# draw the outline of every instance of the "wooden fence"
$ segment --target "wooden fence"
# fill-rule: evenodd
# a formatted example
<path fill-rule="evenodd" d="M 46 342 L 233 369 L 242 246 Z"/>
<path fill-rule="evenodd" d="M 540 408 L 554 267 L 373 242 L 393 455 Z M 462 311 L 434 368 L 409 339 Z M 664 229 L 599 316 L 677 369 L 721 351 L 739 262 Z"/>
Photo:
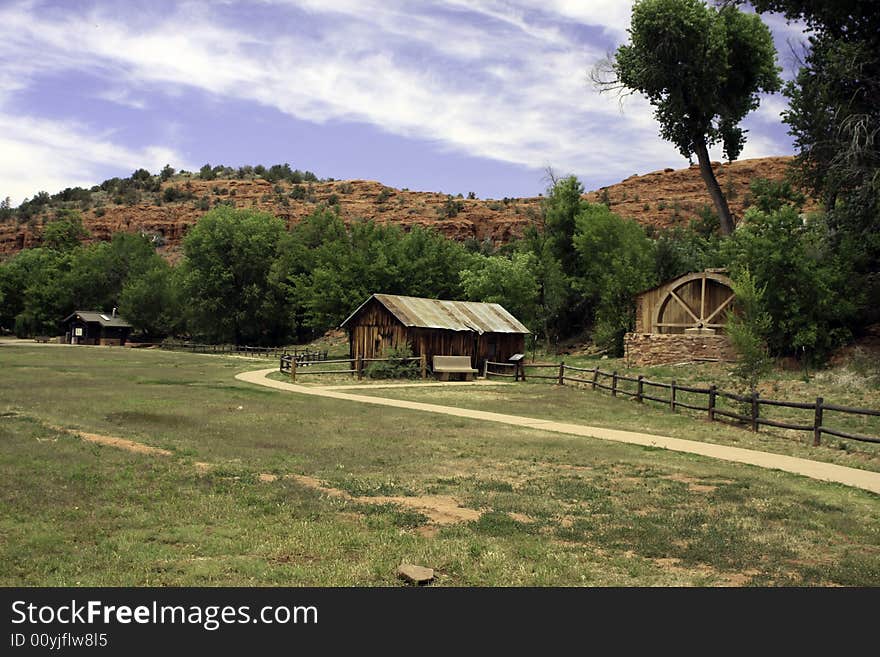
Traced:
<path fill-rule="evenodd" d="M 221 354 L 228 353 L 270 358 L 278 358 L 284 355 L 290 355 L 296 358 L 301 362 L 308 362 L 327 361 L 328 352 L 315 350 L 278 347 L 264 347 L 243 345 L 221 344 L 207 344 L 191 342 L 175 342 L 167 341 L 161 344 L 162 349 L 195 353 Z"/>
<path fill-rule="evenodd" d="M 401 363 L 418 361 L 420 365 L 420 374 L 422 379 L 426 379 L 429 372 L 427 364 L 427 359 L 424 355 L 419 357 L 395 358 L 371 358 L 341 359 L 315 361 L 303 360 L 291 354 L 280 355 L 279 364 L 279 371 L 290 376 L 291 381 L 295 381 L 297 374 L 323 375 L 330 374 L 347 374 L 356 375 L 358 381 L 362 379 L 366 370 L 370 363 L 383 362 L 390 362 Z M 322 367 L 326 365 L 348 365 L 348 367 L 325 369 L 312 369 L 317 362 Z"/>
<path fill-rule="evenodd" d="M 484 368 L 484 376 L 500 376 L 524 381 L 528 379 L 549 380 L 559 385 L 572 382 L 607 391 L 614 397 L 621 396 L 632 398 L 641 404 L 646 400 L 666 405 L 673 411 L 682 408 L 705 413 L 710 421 L 718 421 L 723 417 L 746 425 L 756 433 L 762 425 L 813 433 L 813 445 L 820 446 L 822 434 L 864 442 L 880 443 L 880 437 L 846 431 L 826 425 L 826 411 L 861 417 L 880 417 L 880 410 L 848 407 L 829 403 L 819 396 L 814 402 L 789 402 L 762 398 L 756 391 L 746 396 L 720 390 L 716 386 L 700 387 L 682 385 L 674 381 L 667 383 L 648 380 L 641 375 L 635 377 L 622 375 L 615 371 L 607 372 L 597 368 L 581 368 L 563 364 L 518 364 L 487 362 Z M 811 411 L 811 423 L 788 422 L 761 416 L 762 406 Z M 526 373 L 526 369 L 553 369 L 553 375 Z M 720 399 L 741 405 L 738 410 L 719 404 Z M 693 396 L 700 397 L 705 396 L 705 404 L 694 403 Z M 493 371 L 489 368 L 506 368 L 505 372 Z M 686 401 L 682 397 L 682 392 L 692 395 Z"/>

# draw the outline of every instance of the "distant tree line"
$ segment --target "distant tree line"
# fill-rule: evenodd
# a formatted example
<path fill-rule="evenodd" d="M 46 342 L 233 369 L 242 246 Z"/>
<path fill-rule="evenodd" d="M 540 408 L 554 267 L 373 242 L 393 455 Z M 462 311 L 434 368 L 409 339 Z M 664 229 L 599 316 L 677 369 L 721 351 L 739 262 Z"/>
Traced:
<path fill-rule="evenodd" d="M 76 209 L 82 211 L 94 209 L 99 213 L 105 204 L 134 205 L 147 200 L 159 203 L 191 200 L 194 194 L 177 188 L 168 187 L 160 194 L 162 183 L 172 180 L 199 179 L 204 180 L 227 179 L 251 180 L 262 179 L 274 184 L 285 181 L 295 185 L 313 182 L 332 182 L 334 178 L 320 179 L 312 171 L 292 169 L 288 163 L 267 166 L 262 165 L 235 167 L 206 164 L 196 173 L 176 169 L 167 164 L 157 175 L 143 168 L 135 171 L 128 178 L 113 177 L 89 188 L 77 187 L 67 188 L 55 194 L 41 191 L 14 208 L 9 197 L 0 200 L 0 222 L 14 221 L 24 223 L 49 214 L 53 211 Z"/>
<path fill-rule="evenodd" d="M 637 222 L 616 216 L 606 205 L 584 202 L 580 181 L 570 176 L 553 184 L 523 237 L 497 250 L 475 241 L 460 243 L 418 226 L 409 232 L 364 220 L 345 225 L 334 207 L 322 206 L 289 231 L 279 218 L 253 210 L 219 206 L 205 214 L 183 240 L 183 259 L 174 267 L 165 262 L 148 236 L 119 232 L 107 243 L 81 244 L 84 231 L 78 212 L 66 212 L 45 226 L 43 245 L 19 253 L 0 266 L 0 328 L 23 335 L 57 332 L 60 319 L 76 309 L 118 309 L 141 333 L 153 338 L 176 334 L 206 341 L 271 345 L 307 341 L 336 326 L 373 292 L 502 303 L 548 345 L 582 333 L 611 353 L 621 353 L 623 334 L 634 326 L 634 295 L 666 279 L 710 266 L 728 266 L 736 279 L 747 272 L 756 287 L 764 289 L 761 311 L 768 315 L 765 338 L 773 355 L 797 353 L 820 359 L 856 332 L 863 293 L 848 287 L 854 260 L 836 243 L 825 213 L 804 217 L 798 206 L 804 200 L 787 185 L 757 181 L 752 187 L 755 200 L 735 234 L 726 238 L 686 226 L 650 234 Z"/>

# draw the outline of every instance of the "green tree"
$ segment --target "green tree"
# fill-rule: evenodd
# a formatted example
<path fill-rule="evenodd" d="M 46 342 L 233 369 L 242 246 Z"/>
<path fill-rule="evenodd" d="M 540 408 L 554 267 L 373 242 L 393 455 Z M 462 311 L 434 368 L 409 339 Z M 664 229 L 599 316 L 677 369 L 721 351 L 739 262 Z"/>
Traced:
<path fill-rule="evenodd" d="M 593 77 L 604 88 L 626 89 L 643 94 L 655 108 L 655 117 L 661 126 L 660 135 L 675 145 L 684 157 L 697 156 L 702 176 L 718 213 L 722 235 L 734 230 L 734 220 L 712 168 L 708 148 L 720 142 L 728 159 L 733 160 L 739 156 L 745 141 L 745 133 L 738 125 L 747 114 L 759 106 L 759 92 L 776 92 L 781 86 L 771 33 L 756 14 L 743 14 L 731 5 L 716 9 L 698 0 L 639 0 L 633 6 L 629 43 L 619 47 L 609 63 L 610 79 L 602 79 L 598 70 Z"/>
<path fill-rule="evenodd" d="M 723 248 L 734 279 L 741 278 L 747 270 L 759 289 L 764 289 L 763 304 L 771 319 L 768 346 L 772 355 L 797 355 L 820 361 L 827 357 L 833 349 L 849 339 L 856 311 L 863 302 L 863 291 L 851 286 L 851 259 L 831 249 L 827 223 L 822 215 L 803 218 L 792 205 L 784 205 L 770 213 L 751 207 L 747 212 L 743 224 L 732 238 L 725 241 Z"/>
<path fill-rule="evenodd" d="M 180 301 L 173 283 L 173 269 L 160 257 L 150 269 L 131 276 L 126 280 L 119 297 L 119 313 L 131 323 L 135 330 L 152 337 L 162 337 L 173 333 L 182 328 Z"/>
<path fill-rule="evenodd" d="M 622 219 L 613 213 L 603 204 L 587 204 L 576 218 L 576 232 L 572 242 L 580 258 L 581 275 L 573 282 L 575 287 L 594 307 L 593 326 L 594 341 L 601 346 L 622 355 L 624 334 L 633 328 L 635 317 L 634 295 L 656 284 L 654 270 L 655 262 L 654 245 L 636 221 Z"/>
<path fill-rule="evenodd" d="M 70 267 L 70 254 L 47 248 L 32 248 L 20 252 L 0 267 L 0 288 L 5 300 L 0 309 L 0 327 L 13 331 L 20 337 L 27 337 L 39 334 L 56 334 L 60 327 L 60 322 L 73 308 L 70 291 L 63 282 Z"/>
<path fill-rule="evenodd" d="M 42 243 L 48 248 L 65 252 L 70 251 L 79 246 L 81 241 L 89 236 L 89 232 L 84 228 L 80 212 L 63 210 L 58 213 L 59 217 L 49 223 L 43 228 Z"/>
<path fill-rule="evenodd" d="M 533 254 L 518 251 L 509 257 L 503 256 L 477 257 L 472 267 L 461 271 L 460 276 L 465 295 L 469 300 L 500 304 L 529 327 L 533 328 L 539 325 L 539 285 L 535 274 L 536 264 Z"/>
<path fill-rule="evenodd" d="M 215 172 L 210 163 L 207 163 L 201 167 L 199 171 L 199 178 L 203 180 L 215 180 L 216 176 Z"/>
<path fill-rule="evenodd" d="M 848 253 L 853 265 L 851 287 L 867 291 L 858 322 L 862 326 L 880 320 L 880 165 L 880 13 L 873 0 L 841 0 L 835 3 L 816 0 L 756 0 L 753 4 L 758 11 L 783 12 L 788 19 L 805 21 L 809 38 L 797 77 L 785 86 L 790 108 L 783 114 L 797 150 L 798 179 L 826 208 L 829 223 L 834 230 L 834 246 Z"/>
<path fill-rule="evenodd" d="M 290 332 L 279 309 L 277 291 L 272 288 L 269 275 L 277 255 L 280 239 L 284 232 L 284 225 L 279 219 L 268 214 L 246 209 L 237 209 L 222 205 L 206 213 L 183 240 L 185 259 L 181 265 L 189 326 L 194 333 L 214 341 L 230 341 L 240 344 L 271 343 Z"/>
<path fill-rule="evenodd" d="M 772 321 L 764 306 L 764 298 L 766 287 L 759 287 L 747 268 L 742 270 L 733 282 L 733 291 L 736 296 L 735 310 L 727 314 L 726 330 L 738 358 L 732 372 L 751 390 L 755 390 L 760 379 L 771 369 L 772 361 L 768 352 L 766 340 L 771 329 Z"/>
<path fill-rule="evenodd" d="M 555 181 L 551 187 L 543 204 L 544 218 L 544 229 L 548 235 L 553 256 L 559 261 L 565 274 L 571 276 L 577 274 L 578 256 L 573 246 L 573 239 L 576 228 L 576 218 L 585 206 L 582 196 L 584 192 L 583 186 L 575 176 L 569 176 Z"/>
<path fill-rule="evenodd" d="M 565 276 L 561 264 L 554 254 L 554 246 L 550 235 L 533 224 L 526 228 L 522 239 L 516 247 L 531 257 L 532 271 L 537 285 L 536 317 L 529 326 L 533 331 L 535 338 L 545 340 L 545 349 L 550 350 L 551 344 L 559 338 L 562 327 L 561 316 L 566 309 L 577 304 L 570 303 L 573 297 L 569 278 Z"/>

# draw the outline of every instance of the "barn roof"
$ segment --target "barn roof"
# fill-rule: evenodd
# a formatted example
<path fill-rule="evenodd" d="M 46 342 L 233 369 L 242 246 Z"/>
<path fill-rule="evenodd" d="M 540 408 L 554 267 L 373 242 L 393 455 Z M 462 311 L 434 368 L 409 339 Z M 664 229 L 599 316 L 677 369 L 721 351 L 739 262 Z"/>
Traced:
<path fill-rule="evenodd" d="M 133 328 L 130 324 L 118 315 L 114 316 L 96 311 L 82 311 L 78 310 L 61 321 L 66 322 L 76 317 L 87 323 L 92 323 L 96 322 L 105 327 L 128 328 Z"/>
<path fill-rule="evenodd" d="M 374 294 L 356 309 L 340 326 L 344 326 L 353 318 L 373 299 L 380 303 L 404 325 L 410 327 L 428 328 L 458 331 L 473 331 L 479 333 L 503 333 L 526 334 L 531 332 L 504 308 L 498 303 L 488 303 L 430 299 L 396 295 Z"/>

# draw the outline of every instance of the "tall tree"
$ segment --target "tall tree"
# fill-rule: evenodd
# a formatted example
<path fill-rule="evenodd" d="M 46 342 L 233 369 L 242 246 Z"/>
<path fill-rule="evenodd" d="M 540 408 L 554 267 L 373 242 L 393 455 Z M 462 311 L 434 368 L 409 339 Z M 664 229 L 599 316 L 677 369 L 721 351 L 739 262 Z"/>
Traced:
<path fill-rule="evenodd" d="M 771 33 L 757 15 L 741 13 L 734 5 L 715 9 L 698 0 L 638 0 L 633 7 L 629 43 L 620 46 L 609 63 L 610 79 L 597 70 L 593 76 L 600 88 L 643 93 L 655 108 L 655 116 L 661 127 L 660 135 L 675 145 L 684 157 L 698 156 L 701 174 L 719 215 L 721 232 L 728 235 L 734 230 L 735 222 L 712 168 L 708 148 L 721 142 L 726 158 L 733 160 L 739 156 L 745 142 L 745 131 L 737 124 L 759 105 L 759 92 L 777 92 L 781 85 Z"/>
<path fill-rule="evenodd" d="M 251 210 L 219 206 L 202 217 L 183 241 L 185 257 L 182 274 L 190 326 L 199 334 L 216 341 L 233 341 L 238 344 L 262 343 L 275 340 L 274 328 L 283 331 L 285 327 L 273 327 L 273 320 L 282 316 L 274 306 L 269 274 L 276 257 L 280 238 L 284 231 L 284 223 L 271 215 Z"/>
<path fill-rule="evenodd" d="M 754 0 L 757 11 L 783 12 L 788 19 L 803 21 L 809 36 L 801 66 L 795 79 L 786 85 L 785 94 L 789 99 L 789 110 L 783 115 L 798 151 L 797 162 L 800 182 L 824 203 L 838 246 L 848 252 L 858 278 L 851 287 L 867 291 L 867 300 L 861 311 L 861 324 L 868 324 L 880 320 L 880 9 L 876 0 Z"/>

